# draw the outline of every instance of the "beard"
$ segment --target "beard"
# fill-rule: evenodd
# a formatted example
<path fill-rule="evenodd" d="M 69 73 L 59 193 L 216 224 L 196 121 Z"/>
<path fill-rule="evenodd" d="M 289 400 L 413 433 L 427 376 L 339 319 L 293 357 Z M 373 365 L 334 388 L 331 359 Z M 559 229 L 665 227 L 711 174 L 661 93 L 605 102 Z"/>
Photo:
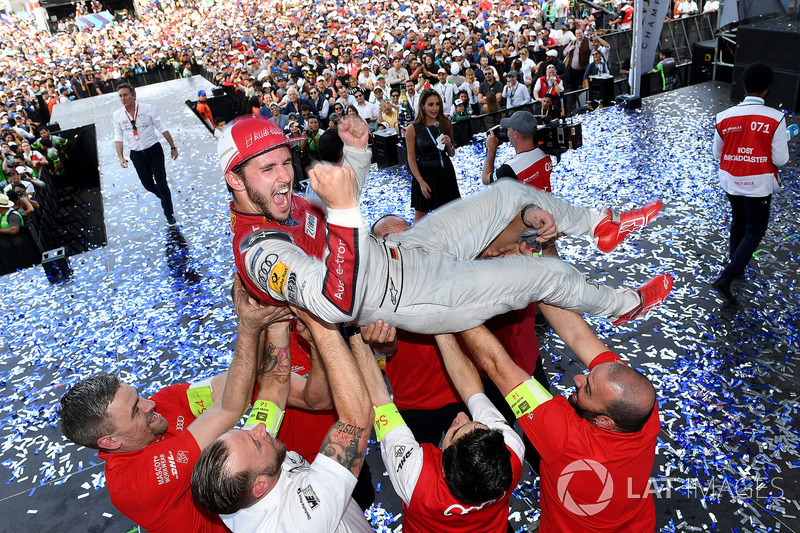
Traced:
<path fill-rule="evenodd" d="M 252 188 L 249 184 L 247 180 L 242 180 L 246 191 L 251 202 L 257 206 L 260 213 L 266 217 L 278 223 L 284 223 L 289 218 L 289 214 L 280 217 L 271 212 L 270 207 L 270 198 L 266 195 Z M 287 194 L 287 199 L 290 203 L 291 201 L 290 195 L 292 194 L 291 185 L 288 193 Z"/>
<path fill-rule="evenodd" d="M 287 452 L 286 444 L 276 439 L 275 444 L 276 453 L 275 460 L 271 463 L 265 466 L 259 473 L 267 476 L 271 478 L 275 476 L 280 471 L 282 463 L 284 462 Z"/>
<path fill-rule="evenodd" d="M 583 408 L 577 404 L 574 393 L 568 398 L 568 402 L 579 416 L 584 419 L 592 423 L 600 413 L 595 412 L 588 409 Z"/>
<path fill-rule="evenodd" d="M 164 417 L 159 415 L 157 419 L 151 424 L 147 425 L 148 430 L 156 437 L 164 434 L 168 429 L 168 422 Z"/>

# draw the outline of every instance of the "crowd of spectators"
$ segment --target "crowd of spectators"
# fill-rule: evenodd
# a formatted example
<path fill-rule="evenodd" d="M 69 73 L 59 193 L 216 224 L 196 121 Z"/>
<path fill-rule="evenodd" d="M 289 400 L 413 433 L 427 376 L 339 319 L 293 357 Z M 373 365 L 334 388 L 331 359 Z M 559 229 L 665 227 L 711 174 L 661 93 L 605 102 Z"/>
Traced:
<path fill-rule="evenodd" d="M 620 65 L 609 64 L 609 44 L 601 34 L 630 28 L 634 8 L 630 0 L 598 2 L 610 11 L 596 10 L 571 0 L 453 0 L 406 3 L 402 0 L 375 2 L 359 0 L 323 0 L 307 5 L 289 0 L 268 3 L 241 1 L 154 3 L 142 8 L 138 19 L 125 12 L 116 13 L 115 22 L 102 27 L 79 29 L 73 18 L 59 23 L 52 33 L 39 29 L 30 18 L 13 16 L 7 24 L 0 53 L 0 123 L 3 132 L 1 181 L 11 188 L 15 170 L 22 180 L 36 177 L 43 167 L 53 176 L 62 172 L 63 149 L 38 130 L 48 123 L 55 105 L 113 91 L 122 81 L 142 85 L 147 74 L 162 71 L 184 76 L 200 73 L 248 103 L 246 112 L 274 119 L 289 136 L 304 137 L 303 154 L 316 152 L 321 135 L 348 114 L 360 114 L 374 130 L 389 129 L 402 130 L 417 117 L 420 92 L 429 87 L 441 94 L 445 114 L 453 123 L 512 107 L 533 104 L 533 112 L 558 117 L 562 92 L 581 89 L 589 75 L 601 73 L 617 74 Z M 696 2 L 673 1 L 675 18 L 699 12 Z M 218 136 L 226 122 L 208 115 L 209 126 Z M 80 5 L 80 13 L 102 9 L 102 3 Z M 706 1 L 704 11 L 716 9 L 716 1 Z M 20 207 L 26 217 L 34 205 Z"/>
<path fill-rule="evenodd" d="M 630 28 L 633 12 L 632 2 L 624 0 L 599 2 L 609 13 L 569 0 L 513 0 L 509 1 L 447 0 L 443 3 L 426 0 L 414 3 L 323 0 L 308 6 L 287 0 L 274 3 L 220 1 L 208 7 L 204 2 L 152 3 L 135 19 L 126 12 L 118 13 L 116 22 L 96 29 L 80 29 L 68 20 L 59 23 L 52 34 L 38 29 L 29 18 L 12 19 L 7 29 L 0 64 L 0 101 L 14 100 L 16 107 L 47 107 L 47 118 L 56 104 L 112 91 L 117 79 L 131 81 L 150 72 L 168 70 L 184 75 L 202 72 L 217 84 L 236 88 L 262 115 L 270 116 L 269 104 L 278 103 L 282 113 L 301 130 L 306 126 L 299 107 L 307 106 L 326 129 L 331 113 L 345 114 L 351 105 L 374 126 L 390 127 L 391 121 L 379 120 L 384 112 L 391 118 L 396 111 L 400 124 L 408 123 L 418 113 L 405 82 L 412 81 L 415 95 L 428 87 L 439 87 L 449 116 L 455 115 L 455 101 L 461 99 L 467 114 L 479 114 L 494 106 L 487 94 L 491 92 L 500 108 L 508 105 L 508 92 L 515 91 L 510 103 L 542 99 L 533 86 L 546 74 L 546 65 L 554 63 L 564 88 L 548 87 L 547 92 L 578 89 L 592 63 L 591 50 L 601 50 L 603 63 L 608 63 L 608 44 L 599 34 Z M 673 1 L 675 18 L 699 12 L 696 2 Z M 505 90 L 512 75 L 525 87 L 527 96 L 516 88 Z M 103 4 L 79 5 L 81 12 L 100 9 Z M 298 90 L 298 99 L 287 99 L 291 86 Z M 391 101 L 391 89 L 399 90 L 398 102 Z M 708 0 L 705 11 L 715 9 L 716 2 Z M 613 74 L 620 65 L 606 65 Z M 333 108 L 337 101 L 343 104 L 339 112 Z M 364 95 L 363 104 L 358 104 L 358 92 Z"/>
<path fill-rule="evenodd" d="M 2 139 L 0 143 L 0 160 L 2 164 L 0 171 L 0 275 L 40 262 L 43 241 L 40 235 L 41 224 L 53 225 L 45 213 L 42 208 L 54 202 L 53 185 L 64 171 L 63 161 L 67 156 L 69 141 L 61 136 L 51 134 L 47 127 L 34 120 L 35 114 L 29 115 L 17 105 L 10 113 L 7 106 L 0 103 L 0 122 L 2 126 Z"/>

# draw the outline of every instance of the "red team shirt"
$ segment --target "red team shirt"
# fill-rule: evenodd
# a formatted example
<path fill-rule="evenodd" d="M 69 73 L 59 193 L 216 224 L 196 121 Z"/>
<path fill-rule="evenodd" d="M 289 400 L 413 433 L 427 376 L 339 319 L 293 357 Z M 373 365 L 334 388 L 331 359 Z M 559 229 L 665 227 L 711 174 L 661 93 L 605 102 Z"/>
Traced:
<path fill-rule="evenodd" d="M 460 399 L 454 389 L 445 369 L 433 336 L 412 333 L 398 330 L 398 352 L 387 360 L 385 371 L 392 387 L 393 401 L 399 410 L 435 410 L 452 403 L 459 403 Z"/>
<path fill-rule="evenodd" d="M 547 192 L 552 192 L 550 179 L 552 168 L 552 161 L 549 155 L 545 154 L 541 149 L 535 148 L 534 149 L 517 154 L 498 168 L 494 175 L 498 178 L 509 177 L 517 179 L 525 184 Z"/>
<path fill-rule="evenodd" d="M 156 404 L 156 409 L 168 422 L 168 431 L 142 450 L 125 453 L 114 453 L 98 452 L 98 457 L 105 461 L 106 480 L 112 503 L 123 514 L 151 533 L 189 531 L 200 533 L 222 533 L 228 531 L 218 516 L 204 508 L 193 499 L 190 487 L 191 473 L 201 451 L 194 437 L 187 429 L 195 419 L 190 409 L 186 392 L 190 384 L 177 384 L 165 388 L 150 397 Z"/>
<path fill-rule="evenodd" d="M 423 455 L 423 466 L 409 505 L 403 505 L 405 511 L 403 525 L 403 531 L 410 533 L 429 533 L 434 531 L 444 533 L 487 532 L 502 533 L 508 530 L 508 520 L 509 498 L 521 477 L 521 460 L 510 447 L 513 478 L 511 487 L 498 498 L 482 504 L 472 505 L 461 502 L 451 495 L 444 479 L 442 461 L 442 450 L 428 442 L 421 444 Z"/>
<path fill-rule="evenodd" d="M 618 433 L 599 428 L 579 416 L 564 396 L 557 396 L 535 408 L 533 412 L 519 419 L 520 426 L 541 455 L 541 512 L 540 533 L 556 533 L 585 531 L 608 532 L 652 532 L 656 526 L 654 502 L 649 490 L 649 480 L 654 461 L 656 438 L 661 428 L 657 406 L 643 428 L 635 433 Z M 604 352 L 592 361 L 590 369 L 602 363 L 621 361 L 613 352 Z"/>

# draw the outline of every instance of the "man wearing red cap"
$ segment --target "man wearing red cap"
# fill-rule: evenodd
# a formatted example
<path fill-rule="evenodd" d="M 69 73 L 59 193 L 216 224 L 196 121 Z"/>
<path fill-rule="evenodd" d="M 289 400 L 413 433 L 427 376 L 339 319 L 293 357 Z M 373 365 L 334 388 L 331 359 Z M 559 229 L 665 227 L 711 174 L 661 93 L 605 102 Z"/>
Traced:
<path fill-rule="evenodd" d="M 309 171 L 311 186 L 328 208 L 326 214 L 318 207 L 292 195 L 293 169 L 287 140 L 272 122 L 247 118 L 235 122 L 219 140 L 218 153 L 228 186 L 234 191 L 231 212 L 235 263 L 251 293 L 272 304 L 290 303 L 307 310 L 326 321 L 371 324 L 381 319 L 401 329 L 431 334 L 461 331 L 481 324 L 490 317 L 540 300 L 568 309 L 609 317 L 619 325 L 642 315 L 663 301 L 672 288 L 672 277 L 662 273 L 637 290 L 617 291 L 610 287 L 587 282 L 575 268 L 554 258 L 508 256 L 487 261 L 471 261 L 484 250 L 514 243 L 526 229 L 538 229 L 541 241 L 563 234 L 593 236 L 600 251 L 610 252 L 630 233 L 643 227 L 658 213 L 601 214 L 569 205 L 551 196 L 511 180 L 503 180 L 481 192 L 443 207 L 437 214 L 400 235 L 385 237 L 383 241 L 371 236 L 358 207 L 358 193 L 366 176 L 366 167 L 318 165 Z M 366 125 L 359 119 L 350 119 L 339 126 L 346 153 L 366 152 Z"/>

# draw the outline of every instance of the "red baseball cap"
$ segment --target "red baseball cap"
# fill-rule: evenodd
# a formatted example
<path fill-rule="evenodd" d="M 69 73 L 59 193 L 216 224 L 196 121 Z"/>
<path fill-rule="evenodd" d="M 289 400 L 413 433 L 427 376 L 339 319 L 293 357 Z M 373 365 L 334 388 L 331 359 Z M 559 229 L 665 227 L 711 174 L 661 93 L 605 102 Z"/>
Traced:
<path fill-rule="evenodd" d="M 218 142 L 217 150 L 221 168 L 225 172 L 250 159 L 271 150 L 281 147 L 289 147 L 292 143 L 273 120 L 262 118 L 244 117 L 238 119 L 225 129 Z"/>

